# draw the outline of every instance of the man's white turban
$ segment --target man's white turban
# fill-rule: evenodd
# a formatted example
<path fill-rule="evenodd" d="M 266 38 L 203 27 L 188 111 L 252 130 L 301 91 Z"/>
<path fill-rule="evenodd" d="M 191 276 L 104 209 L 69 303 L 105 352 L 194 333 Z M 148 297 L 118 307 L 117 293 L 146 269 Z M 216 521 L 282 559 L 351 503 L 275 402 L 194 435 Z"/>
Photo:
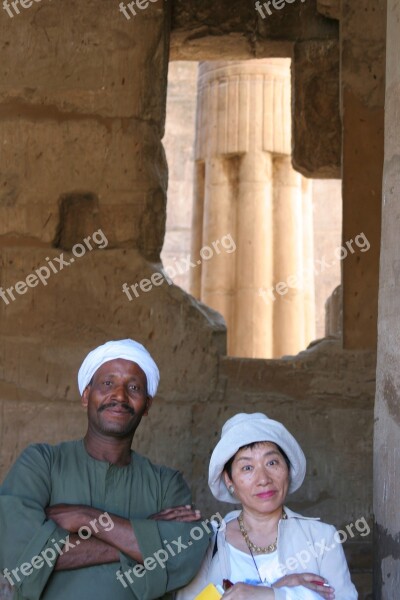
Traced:
<path fill-rule="evenodd" d="M 146 376 L 147 380 L 147 390 L 149 396 L 154 397 L 156 393 L 160 377 L 158 367 L 150 354 L 142 344 L 130 339 L 123 339 L 125 340 L 110 341 L 96 348 L 89 353 L 84 360 L 78 372 L 78 385 L 81 396 L 84 390 L 91 380 L 96 371 L 106 362 L 117 359 L 123 359 L 131 361 L 137 364 L 142 369 Z"/>

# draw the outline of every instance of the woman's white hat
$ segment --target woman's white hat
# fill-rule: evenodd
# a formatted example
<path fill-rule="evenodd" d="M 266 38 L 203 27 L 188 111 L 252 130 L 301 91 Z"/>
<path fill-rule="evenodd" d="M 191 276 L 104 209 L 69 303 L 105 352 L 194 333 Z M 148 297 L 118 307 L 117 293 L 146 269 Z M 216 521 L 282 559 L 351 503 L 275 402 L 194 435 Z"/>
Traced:
<path fill-rule="evenodd" d="M 288 493 L 296 491 L 302 485 L 306 471 L 306 458 L 301 448 L 296 440 L 280 422 L 270 419 L 262 413 L 240 413 L 227 420 L 222 429 L 221 437 L 212 454 L 209 467 L 209 486 L 214 497 L 224 502 L 237 503 L 237 499 L 228 492 L 223 476 L 223 470 L 225 465 L 236 453 L 241 447 L 256 442 L 273 442 L 280 446 L 287 456 L 290 462 L 290 483 Z"/>

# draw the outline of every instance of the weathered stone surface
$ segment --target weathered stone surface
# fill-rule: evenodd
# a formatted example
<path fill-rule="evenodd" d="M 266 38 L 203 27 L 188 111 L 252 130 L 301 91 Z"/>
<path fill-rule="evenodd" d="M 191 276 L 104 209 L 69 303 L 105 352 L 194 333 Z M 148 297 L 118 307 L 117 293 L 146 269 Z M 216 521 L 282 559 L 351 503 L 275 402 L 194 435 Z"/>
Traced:
<path fill-rule="evenodd" d="M 94 194 L 99 197 L 99 214 L 93 225 L 93 231 L 99 222 L 108 232 L 110 244 L 140 248 L 152 259 L 158 259 L 164 233 L 166 178 L 166 163 L 159 136 L 156 129 L 147 123 L 133 120 L 124 124 L 119 120 L 110 122 L 110 129 L 103 124 L 93 121 L 72 120 L 68 122 L 57 123 L 49 119 L 39 120 L 21 118 L 18 122 L 13 119 L 0 120 L 0 133 L 7 142 L 2 149 L 2 176 L 8 184 L 0 193 L 0 234 L 5 235 L 33 236 L 40 241 L 51 243 L 55 238 L 59 220 L 59 208 L 58 203 L 60 196 L 81 191 Z M 157 219 L 153 218 L 156 203 Z M 149 210 L 148 220 L 143 214 Z M 141 219 L 146 230 L 141 229 Z M 139 241 L 139 235 L 147 237 Z"/>
<path fill-rule="evenodd" d="M 400 92 L 399 33 L 400 7 L 399 2 L 389 0 L 388 7 L 385 136 L 382 219 L 382 246 L 380 264 L 379 309 L 377 387 L 375 413 L 374 450 L 374 494 L 375 540 L 376 547 L 374 577 L 374 600 L 390 600 L 398 596 L 400 584 L 400 514 L 399 510 L 400 480 L 400 396 L 399 363 L 400 323 L 399 317 L 400 301 L 399 257 L 400 253 L 399 220 L 400 168 Z"/>
<path fill-rule="evenodd" d="M 74 245 L 81 242 L 87 235 L 100 228 L 100 223 L 98 218 L 99 208 L 99 203 L 98 199 L 94 194 L 88 193 L 74 193 L 62 195 L 59 201 L 60 220 L 53 245 L 64 250 L 71 250 Z"/>
<path fill-rule="evenodd" d="M 165 25 L 167 6 L 163 1 L 152 3 L 129 21 L 119 12 L 118 3 L 106 2 L 101 5 L 101 12 L 97 0 L 89 0 L 83 3 L 78 0 L 71 0 L 68 4 L 43 0 L 10 19 L 3 10 L 0 22 L 0 37 L 2 41 L 2 59 L 0 67 L 0 101 L 9 113 L 18 116 L 20 109 L 30 110 L 34 119 L 49 117 L 61 121 L 84 116 L 89 119 L 135 117 L 156 123 L 161 133 L 163 126 L 160 116 L 164 112 L 165 98 L 167 37 Z M 141 77 L 144 68 L 152 69 L 152 77 Z"/>
<path fill-rule="evenodd" d="M 384 107 L 372 108 L 365 105 L 349 88 L 345 88 L 343 94 L 343 102 L 346 109 L 344 118 L 345 126 L 351 131 L 344 139 L 343 151 L 343 242 L 353 239 L 363 231 L 370 244 L 370 250 L 362 255 L 348 256 L 343 264 L 342 278 L 343 286 L 343 327 L 345 347 L 351 349 L 372 348 L 376 347 L 377 331 L 378 292 L 380 243 L 383 143 L 383 129 Z"/>
<path fill-rule="evenodd" d="M 317 9 L 319 13 L 329 18 L 340 20 L 340 4 L 341 0 L 317 0 Z"/>
<path fill-rule="evenodd" d="M 245 3 L 240 0 L 229 1 L 225 0 L 217 3 L 207 0 L 199 3 L 176 0 L 174 4 L 171 37 L 171 50 L 173 59 L 206 60 L 226 60 L 250 58 L 261 58 L 290 56 L 291 44 L 295 41 L 317 39 L 322 40 L 338 38 L 337 24 L 317 13 L 316 0 L 282 5 L 282 10 L 274 10 L 270 16 L 264 12 L 265 19 L 256 11 L 254 2 Z"/>
<path fill-rule="evenodd" d="M 11 19 L 4 13 L 0 22 L 0 29 L 4 52 L 1 64 L 0 91 L 0 127 L 2 146 L 1 204 L 0 209 L 1 234 L 19 243 L 21 235 L 36 239 L 35 245 L 54 240 L 58 223 L 58 201 L 61 195 L 82 192 L 94 194 L 99 198 L 98 222 L 109 231 L 110 245 L 139 248 L 150 260 L 158 260 L 162 244 L 165 221 L 166 164 L 160 141 L 164 125 L 167 55 L 167 8 L 163 2 L 151 5 L 129 21 L 119 12 L 118 5 L 110 3 L 102 5 L 101 17 L 93 28 L 93 14 L 98 11 L 98 3 L 90 0 L 84 4 L 72 2 L 65 6 L 57 2 L 36 4 Z M 138 76 L 149 64 L 152 70 L 148 77 Z"/>
<path fill-rule="evenodd" d="M 336 41 L 324 42 L 310 42 L 296 43 L 294 49 L 294 57 L 292 67 L 292 157 L 294 168 L 307 177 L 320 178 L 341 178 L 341 121 L 339 111 L 339 46 Z"/>
<path fill-rule="evenodd" d="M 150 278 L 155 269 L 135 251 L 97 249 L 87 253 L 48 278 L 47 286 L 39 281 L 35 288 L 28 288 L 21 296 L 14 292 L 15 300 L 8 298 L 9 304 L 0 298 L 0 318 L 2 337 L 0 356 L 0 380 L 41 395 L 42 399 L 70 401 L 76 399 L 76 390 L 73 384 L 80 362 L 91 347 L 108 339 L 115 339 L 122 336 L 138 338 L 150 348 L 162 371 L 162 357 L 167 360 L 159 395 L 164 396 L 164 390 L 175 390 L 173 400 L 185 401 L 189 395 L 194 402 L 196 396 L 192 382 L 199 381 L 198 398 L 204 398 L 204 390 L 209 388 L 211 379 L 216 377 L 216 353 L 224 351 L 224 328 L 209 308 L 207 313 L 190 297 L 166 281 L 157 286 L 145 285 L 146 293 L 138 286 L 130 293 L 132 300 L 121 290 L 124 283 L 130 286 Z M 3 250 L 0 285 L 5 289 L 19 281 L 23 281 L 39 267 L 48 265 L 47 256 L 57 265 L 55 259 L 60 253 L 55 250 L 31 250 L 28 256 L 24 249 Z M 63 252 L 63 261 L 70 261 L 73 255 Z M 167 348 L 159 344 L 162 339 L 168 340 Z M 171 367 L 175 358 L 178 362 L 176 370 Z M 199 358 L 203 352 L 205 361 Z M 25 343 L 21 347 L 22 335 Z"/>
<path fill-rule="evenodd" d="M 349 0 L 343 0 L 341 23 L 341 93 L 343 125 L 343 241 L 352 239 L 362 231 L 371 243 L 371 249 L 361 257 L 348 257 L 343 266 L 343 295 L 344 343 L 346 348 L 374 348 L 376 344 L 376 335 L 380 238 L 384 121 L 385 41 L 386 31 L 386 0 L 364 0 L 356 6 Z"/>

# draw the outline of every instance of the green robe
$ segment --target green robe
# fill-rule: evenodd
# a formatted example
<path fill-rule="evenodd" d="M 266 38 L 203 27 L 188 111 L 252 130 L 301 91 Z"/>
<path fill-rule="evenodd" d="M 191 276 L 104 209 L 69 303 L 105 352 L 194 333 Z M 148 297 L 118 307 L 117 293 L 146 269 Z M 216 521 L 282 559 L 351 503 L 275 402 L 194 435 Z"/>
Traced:
<path fill-rule="evenodd" d="M 130 520 L 144 558 L 153 556 L 161 548 L 169 554 L 164 569 L 157 563 L 140 578 L 131 573 L 132 583 L 124 576 L 125 587 L 117 578 L 117 569 L 126 572 L 138 564 L 121 552 L 119 562 L 63 571 L 55 571 L 45 563 L 40 568 L 24 569 L 27 575 L 17 572 L 19 583 L 14 576 L 14 599 L 45 600 L 150 600 L 159 598 L 167 592 L 185 585 L 197 573 L 208 545 L 209 537 L 204 526 L 204 536 L 197 528 L 196 541 L 192 537 L 193 526 L 201 524 L 149 520 L 149 516 L 165 508 L 192 503 L 190 491 L 181 474 L 169 468 L 152 464 L 149 460 L 133 451 L 130 465 L 121 467 L 92 458 L 85 449 L 82 439 L 57 445 L 37 444 L 28 447 L 14 464 L 0 488 L 0 569 L 14 569 L 38 556 L 47 548 L 55 548 L 55 543 L 64 540 L 68 533 L 53 521 L 47 519 L 44 510 L 48 506 L 62 503 L 87 505 Z M 186 547 L 173 544 L 172 540 L 181 541 Z M 63 542 L 59 542 L 59 548 L 63 549 Z"/>

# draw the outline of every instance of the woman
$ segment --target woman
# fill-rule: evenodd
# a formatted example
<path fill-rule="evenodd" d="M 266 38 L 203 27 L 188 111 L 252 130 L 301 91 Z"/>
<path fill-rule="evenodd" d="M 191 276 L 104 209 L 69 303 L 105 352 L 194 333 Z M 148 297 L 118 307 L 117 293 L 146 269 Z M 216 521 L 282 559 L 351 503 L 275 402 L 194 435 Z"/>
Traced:
<path fill-rule="evenodd" d="M 297 490 L 303 482 L 306 468 L 306 459 L 298 443 L 282 424 L 260 413 L 248 414 L 240 413 L 228 420 L 223 427 L 221 437 L 212 454 L 209 469 L 209 487 L 218 500 L 243 505 L 241 510 L 230 512 L 220 524 L 211 542 L 199 573 L 190 584 L 178 592 L 176 600 L 193 600 L 210 582 L 225 588 L 224 600 L 321 600 L 356 600 L 358 596 L 350 577 L 343 550 L 334 528 L 313 518 L 304 517 L 288 509 L 284 504 L 287 495 Z"/>

